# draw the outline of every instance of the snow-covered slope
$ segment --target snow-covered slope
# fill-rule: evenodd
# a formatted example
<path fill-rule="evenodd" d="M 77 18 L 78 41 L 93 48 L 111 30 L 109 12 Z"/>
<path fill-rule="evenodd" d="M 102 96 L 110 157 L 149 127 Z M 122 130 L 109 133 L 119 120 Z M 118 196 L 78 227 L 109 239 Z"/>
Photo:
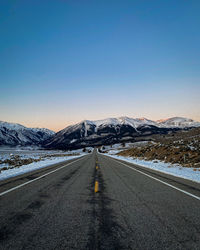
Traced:
<path fill-rule="evenodd" d="M 106 119 L 93 121 L 89 120 L 85 120 L 80 122 L 80 123 L 66 127 L 63 131 L 73 130 L 79 128 L 80 126 L 81 128 L 84 123 L 85 128 L 88 129 L 92 126 L 95 126 L 97 132 L 98 128 L 100 128 L 109 126 L 110 127 L 115 127 L 123 125 L 128 125 L 136 129 L 137 128 L 140 126 L 148 125 L 159 126 L 159 125 L 157 122 L 143 118 L 134 118 L 124 117 L 121 117 L 117 118 L 108 118 Z"/>
<path fill-rule="evenodd" d="M 48 138 L 55 134 L 55 132 L 45 128 L 28 128 L 22 125 L 14 123 L 11 123 L 0 121 L 0 145 L 8 145 L 12 146 L 23 145 L 39 145 L 45 140 L 50 139 Z"/>
<path fill-rule="evenodd" d="M 125 125 L 129 125 L 135 128 L 136 128 L 143 125 L 156 125 L 157 123 L 151 120 L 149 120 L 145 118 L 134 118 L 124 117 L 121 117 L 117 118 L 110 118 L 102 120 L 92 121 L 85 121 L 90 123 L 88 124 L 94 124 L 97 128 L 101 126 L 108 126 L 106 125 L 112 126 Z"/>
<path fill-rule="evenodd" d="M 178 117 L 175 117 L 171 118 L 160 120 L 157 121 L 159 125 L 159 126 L 168 127 L 177 127 L 181 128 L 196 127 L 200 127 L 200 122 L 197 122 L 193 120 L 188 118 Z"/>
<path fill-rule="evenodd" d="M 110 118 L 102 120 L 92 121 L 85 121 L 86 123 L 93 124 L 97 127 L 102 126 L 110 125 L 111 126 L 125 125 L 129 125 L 135 128 L 137 128 L 141 126 L 150 125 L 160 127 L 174 127 L 181 128 L 196 127 L 200 127 L 200 122 L 195 121 L 189 118 L 178 117 L 174 117 L 156 121 L 150 120 L 146 118 L 142 117 L 143 118 L 134 118 L 124 117 L 121 117 L 117 118 Z"/>
<path fill-rule="evenodd" d="M 120 117 L 118 118 L 108 118 L 106 119 L 93 121 L 89 120 L 85 120 L 77 124 L 73 125 L 71 125 L 62 130 L 63 132 L 75 130 L 83 126 L 83 123 L 86 131 L 85 135 L 85 137 L 87 133 L 87 129 L 91 129 L 91 126 L 95 127 L 96 132 L 99 128 L 110 126 L 108 127 L 117 127 L 123 125 L 128 125 L 136 129 L 139 127 L 146 126 L 155 126 L 161 128 L 175 127 L 179 128 L 190 127 L 199 127 L 200 123 L 188 118 L 179 117 L 175 117 L 156 121 L 150 120 L 146 118 L 134 118 L 124 117 Z"/>

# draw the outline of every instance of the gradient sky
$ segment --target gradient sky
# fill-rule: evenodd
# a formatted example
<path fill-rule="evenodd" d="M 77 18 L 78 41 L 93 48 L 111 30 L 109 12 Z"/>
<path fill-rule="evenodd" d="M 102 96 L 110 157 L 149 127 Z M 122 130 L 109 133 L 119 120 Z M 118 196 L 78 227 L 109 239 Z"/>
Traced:
<path fill-rule="evenodd" d="M 100 119 L 110 117 L 126 116 L 135 117 L 146 117 L 150 119 L 159 119 L 174 116 L 184 116 L 200 121 L 200 1 L 186 0 L 136 0 L 56 0 L 52 1 L 30 0 L 12 0 L 6 1 L 0 0 L 0 120 L 19 123 L 31 127 L 46 127 L 56 131 L 84 119 Z"/>

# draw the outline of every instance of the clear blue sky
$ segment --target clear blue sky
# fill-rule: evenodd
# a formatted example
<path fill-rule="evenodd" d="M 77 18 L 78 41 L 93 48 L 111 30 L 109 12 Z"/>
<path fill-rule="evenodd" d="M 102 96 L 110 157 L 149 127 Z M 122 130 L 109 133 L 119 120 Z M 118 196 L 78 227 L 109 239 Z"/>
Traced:
<path fill-rule="evenodd" d="M 174 116 L 183 116 L 192 118 L 200 121 L 200 0 L 170 0 L 164 1 L 144 0 L 90 0 L 65 0 L 43 1 L 39 0 L 9 1 L 0 0 L 0 120 L 16 122 L 29 126 L 46 127 L 56 130 L 61 129 L 70 124 L 85 119 L 99 119 L 109 117 L 125 116 L 136 117 L 144 116 L 151 119 L 156 119 Z"/>

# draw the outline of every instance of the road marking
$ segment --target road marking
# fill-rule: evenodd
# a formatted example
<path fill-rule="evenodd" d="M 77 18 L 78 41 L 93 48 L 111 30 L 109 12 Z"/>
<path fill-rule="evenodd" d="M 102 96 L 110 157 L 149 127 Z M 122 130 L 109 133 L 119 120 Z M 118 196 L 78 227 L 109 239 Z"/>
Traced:
<path fill-rule="evenodd" d="M 96 194 L 99 190 L 99 185 L 98 181 L 95 181 L 95 192 Z"/>
<path fill-rule="evenodd" d="M 83 160 L 81 159 L 83 158 L 79 159 L 70 163 L 68 163 L 68 164 L 56 169 L 45 174 L 34 179 L 24 183 L 12 188 L 1 193 L 0 192 L 0 197 L 19 188 L 31 183 L 40 179 L 53 173 L 63 168 L 72 164 L 81 160 Z"/>
<path fill-rule="evenodd" d="M 118 161 L 110 157 L 113 161 L 117 161 L 116 162 L 121 164 L 135 171 L 140 173 L 153 179 L 159 182 L 172 188 L 181 192 L 194 198 L 198 200 L 200 200 L 200 197 L 199 197 L 188 192 L 176 187 L 161 180 L 156 178 L 141 171 L 136 169 L 133 167 L 128 166 L 128 165 Z"/>

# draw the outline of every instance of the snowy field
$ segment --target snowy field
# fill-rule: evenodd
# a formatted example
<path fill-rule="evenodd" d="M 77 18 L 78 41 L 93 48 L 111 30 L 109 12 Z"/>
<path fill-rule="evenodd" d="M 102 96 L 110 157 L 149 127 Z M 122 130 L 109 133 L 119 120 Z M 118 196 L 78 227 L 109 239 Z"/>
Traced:
<path fill-rule="evenodd" d="M 82 149 L 69 151 L 53 150 L 42 150 L 34 149 L 36 150 L 30 149 L 16 149 L 4 148 L 0 148 L 0 160 L 3 160 L 10 159 L 11 156 L 15 156 L 19 155 L 21 157 L 19 158 L 25 159 L 30 157 L 36 159 L 37 159 L 43 156 L 61 154 L 75 154 L 82 153 Z M 1 169 L 1 164 L 0 167 Z M 89 149 L 88 147 L 87 149 Z"/>
<path fill-rule="evenodd" d="M 118 150 L 115 152 L 119 152 L 119 150 L 123 150 L 133 147 L 138 147 L 146 145 L 150 142 L 148 141 L 142 141 L 138 142 L 128 143 L 126 142 L 123 147 L 122 144 L 123 143 L 114 144 L 111 146 L 112 145 L 107 145 L 103 146 L 104 148 L 104 150 L 112 150 L 110 151 Z"/>
<path fill-rule="evenodd" d="M 61 151 L 57 151 L 35 150 L 21 150 L 7 149 L 3 148 L 5 149 L 0 149 L 0 180 L 3 180 L 35 170 L 60 162 L 73 159 L 78 158 L 86 154 L 88 154 L 82 151 L 82 149 L 78 150 L 68 151 L 65 152 Z M 14 159 L 19 156 L 20 160 L 28 159 L 39 160 L 36 162 L 32 162 L 32 163 L 20 166 L 11 166 L 7 163 L 1 163 L 6 160 Z"/>
<path fill-rule="evenodd" d="M 200 183 L 200 169 L 198 168 L 192 168 L 182 167 L 181 165 L 175 164 L 166 163 L 161 161 L 156 160 L 154 161 L 146 161 L 141 159 L 129 157 L 120 156 L 116 155 L 120 150 L 115 149 L 113 150 L 108 151 L 110 152 L 103 154 L 105 155 L 113 157 L 113 158 L 129 162 L 130 163 L 136 164 L 144 167 L 162 172 L 168 174 L 186 179 L 196 182 Z"/>

